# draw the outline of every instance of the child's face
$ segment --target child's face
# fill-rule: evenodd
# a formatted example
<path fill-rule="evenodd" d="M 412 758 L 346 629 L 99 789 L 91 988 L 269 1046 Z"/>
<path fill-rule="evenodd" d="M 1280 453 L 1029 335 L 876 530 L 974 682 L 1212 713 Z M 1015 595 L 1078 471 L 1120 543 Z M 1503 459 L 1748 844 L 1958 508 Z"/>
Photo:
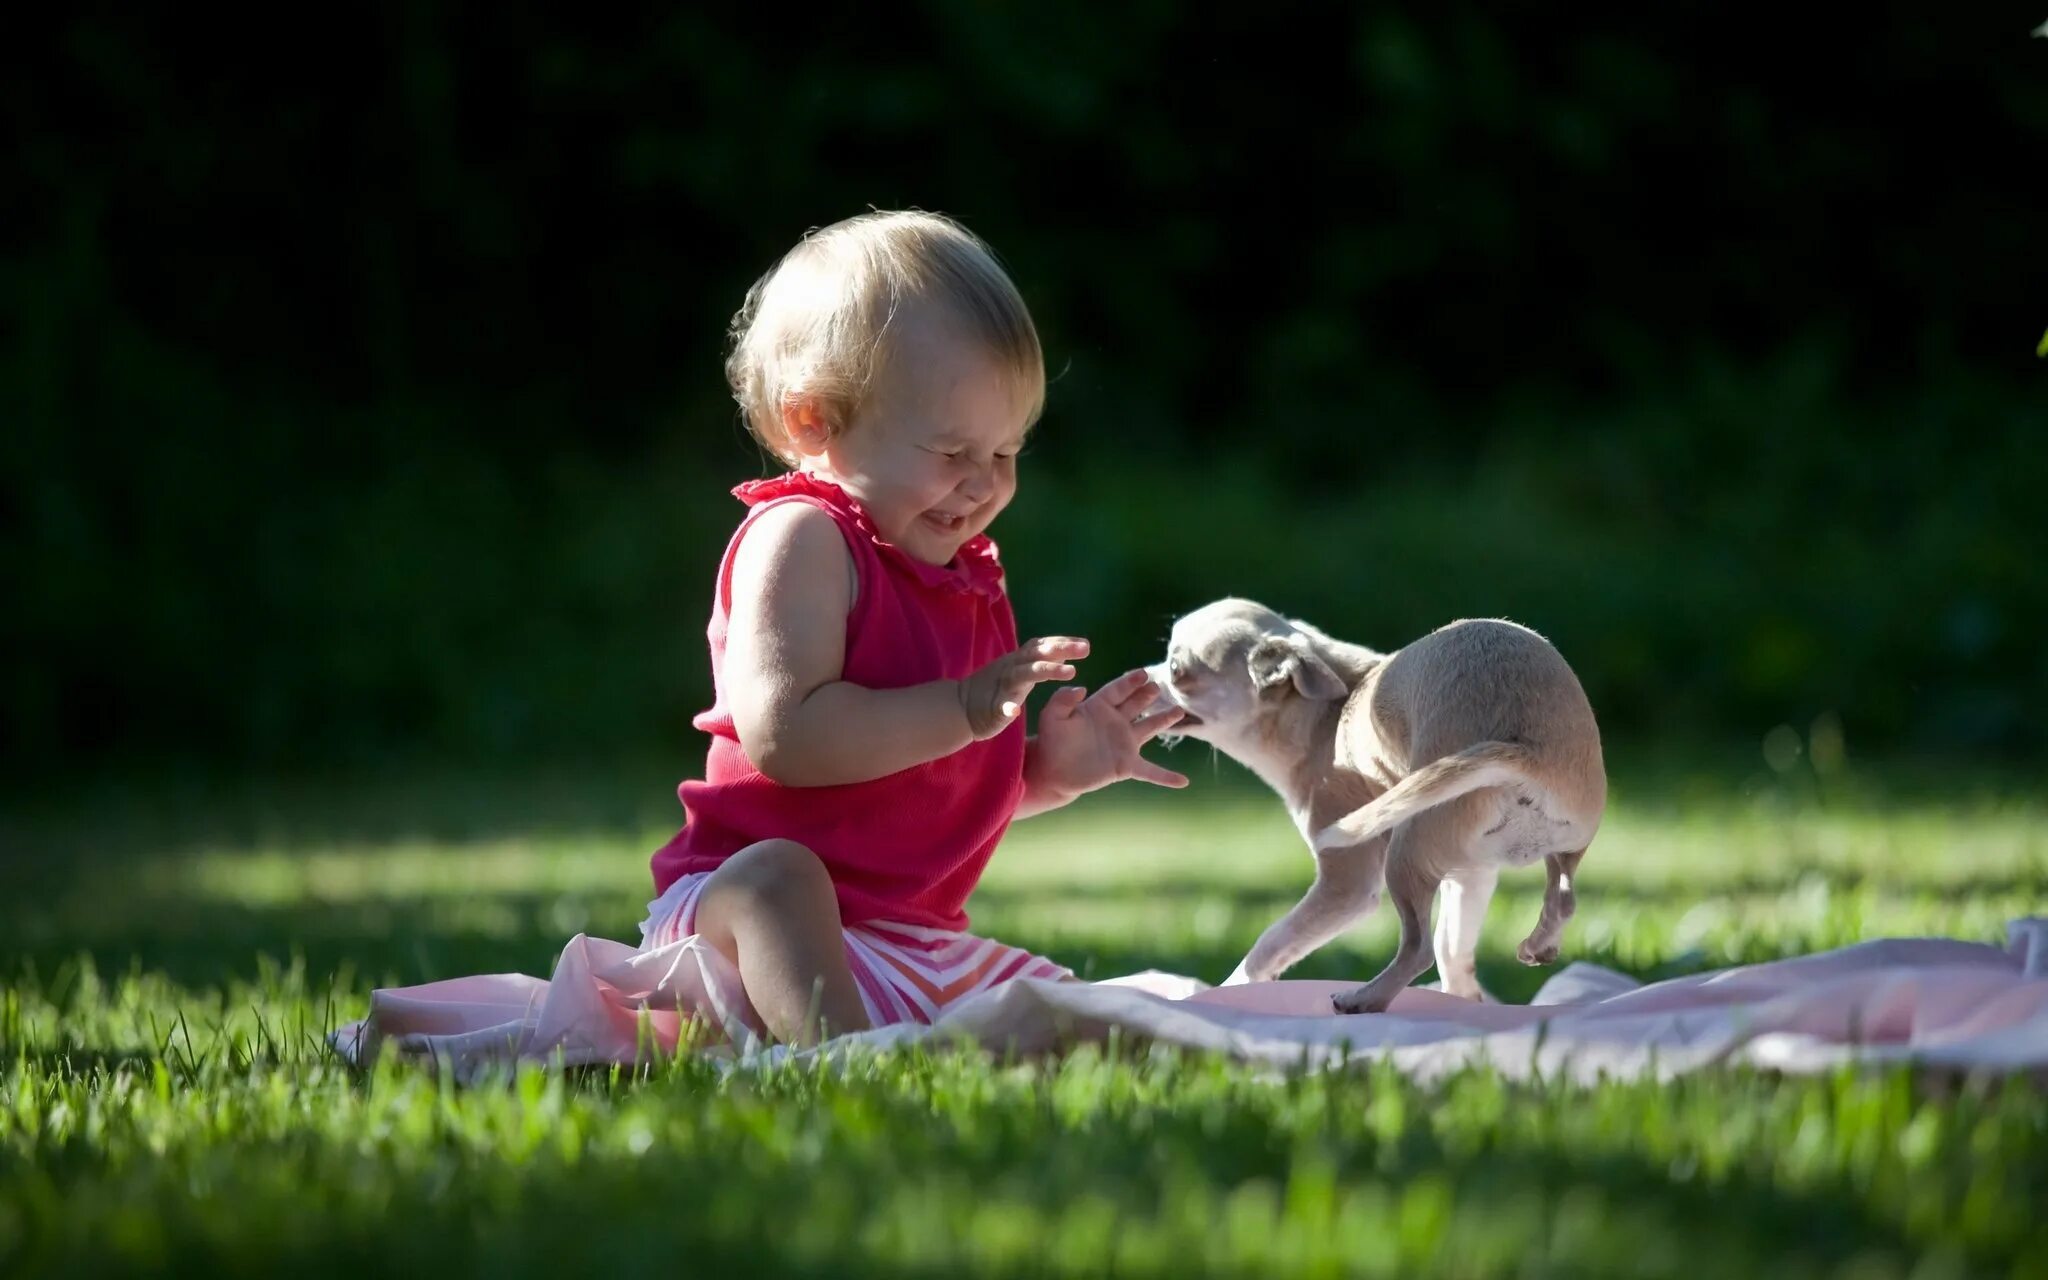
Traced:
<path fill-rule="evenodd" d="M 926 564 L 947 565 L 964 542 L 985 530 L 1015 495 L 1018 452 L 1025 440 L 1028 408 L 1013 379 L 978 342 L 949 333 L 942 314 L 929 307 L 908 309 L 898 317 L 892 357 L 878 376 L 864 407 L 846 429 L 810 457 L 811 467 L 834 480 L 862 502 L 886 539 Z"/>

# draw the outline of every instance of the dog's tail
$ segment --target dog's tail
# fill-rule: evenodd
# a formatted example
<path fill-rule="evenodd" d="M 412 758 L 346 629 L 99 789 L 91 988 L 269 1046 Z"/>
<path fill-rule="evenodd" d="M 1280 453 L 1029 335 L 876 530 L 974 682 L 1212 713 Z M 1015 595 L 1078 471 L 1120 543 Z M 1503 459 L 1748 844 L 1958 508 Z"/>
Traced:
<path fill-rule="evenodd" d="M 1535 754 L 1523 745 L 1491 741 L 1479 743 L 1417 769 L 1383 794 L 1316 833 L 1312 844 L 1318 852 L 1361 844 L 1378 837 L 1421 812 L 1478 789 L 1525 779 Z"/>

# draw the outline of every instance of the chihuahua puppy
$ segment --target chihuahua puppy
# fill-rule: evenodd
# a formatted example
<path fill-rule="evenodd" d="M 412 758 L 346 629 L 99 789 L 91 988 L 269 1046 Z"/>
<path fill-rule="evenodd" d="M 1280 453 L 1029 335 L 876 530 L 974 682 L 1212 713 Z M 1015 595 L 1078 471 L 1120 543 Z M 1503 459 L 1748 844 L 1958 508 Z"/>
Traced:
<path fill-rule="evenodd" d="M 1183 617 L 1173 625 L 1166 662 L 1147 670 L 1168 700 L 1186 713 L 1169 734 L 1204 740 L 1249 767 L 1280 794 L 1315 858 L 1316 876 L 1304 899 L 1262 934 L 1226 985 L 1274 978 L 1377 906 L 1384 884 L 1400 920 L 1400 941 L 1392 961 L 1368 984 L 1334 999 L 1340 1013 L 1380 1012 L 1430 965 L 1429 912 L 1440 893 L 1432 953 L 1444 991 L 1484 999 L 1473 965 L 1478 933 L 1501 869 L 1544 862 L 1548 877 L 1540 919 L 1516 954 L 1527 965 L 1551 963 L 1575 904 L 1573 878 L 1605 812 L 1606 778 L 1597 723 L 1579 681 L 1552 644 L 1524 626 L 1497 620 L 1458 620 L 1388 655 L 1339 641 L 1249 600 L 1226 598 Z"/>

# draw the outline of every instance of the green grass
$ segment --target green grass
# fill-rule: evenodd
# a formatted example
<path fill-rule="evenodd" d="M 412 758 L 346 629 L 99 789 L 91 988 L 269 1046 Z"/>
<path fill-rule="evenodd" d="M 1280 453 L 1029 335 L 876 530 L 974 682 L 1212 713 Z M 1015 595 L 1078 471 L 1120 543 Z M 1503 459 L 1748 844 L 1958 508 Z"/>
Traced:
<path fill-rule="evenodd" d="M 516 1275 L 648 1266 L 753 1274 L 1031 1274 L 2032 1275 L 2048 1267 L 2048 1104 L 2035 1084 L 1920 1079 L 1895 1071 L 1787 1081 L 1745 1070 L 1655 1084 L 1513 1086 L 1478 1072 L 1423 1089 L 1378 1071 L 1272 1079 L 1217 1061 L 1117 1046 L 1038 1064 L 993 1064 L 958 1054 L 869 1058 L 836 1075 L 787 1070 L 731 1082 L 688 1060 L 645 1076 L 532 1073 L 466 1090 L 393 1066 L 355 1078 L 318 1049 L 320 1031 L 360 1012 L 371 987 L 503 968 L 543 973 L 570 932 L 630 937 L 647 895 L 645 855 L 670 829 L 667 769 L 645 764 L 508 775 L 400 775 L 278 786 L 167 781 L 73 789 L 14 803 L 0 836 L 0 1276 L 170 1269 L 211 1274 L 354 1274 L 435 1267 Z M 1958 789 L 1957 775 L 1750 770 L 1739 766 L 1626 775 L 1586 867 L 1566 952 L 1651 977 L 1909 932 L 1994 939 L 2048 891 L 2048 804 L 2011 784 Z M 976 927 L 1103 976 L 1151 966 L 1219 978 L 1304 884 L 1308 861 L 1274 801 L 1187 750 L 1194 791 L 1102 796 L 1018 827 L 975 900 Z M 1538 906 L 1538 876 L 1508 877 L 1488 919 L 1481 977 L 1506 998 L 1525 999 L 1544 978 L 1511 959 Z M 1303 976 L 1367 976 L 1386 953 L 1393 925 L 1382 917 L 1307 962 Z"/>

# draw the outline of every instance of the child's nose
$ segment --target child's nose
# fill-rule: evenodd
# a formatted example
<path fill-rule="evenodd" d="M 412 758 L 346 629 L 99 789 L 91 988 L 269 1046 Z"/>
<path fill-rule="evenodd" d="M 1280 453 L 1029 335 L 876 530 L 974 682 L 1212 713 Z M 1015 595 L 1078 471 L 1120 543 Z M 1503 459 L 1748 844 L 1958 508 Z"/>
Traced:
<path fill-rule="evenodd" d="M 964 496 L 977 503 L 985 502 L 995 494 L 996 486 L 993 466 L 987 467 L 976 466 L 961 484 L 960 489 Z"/>

